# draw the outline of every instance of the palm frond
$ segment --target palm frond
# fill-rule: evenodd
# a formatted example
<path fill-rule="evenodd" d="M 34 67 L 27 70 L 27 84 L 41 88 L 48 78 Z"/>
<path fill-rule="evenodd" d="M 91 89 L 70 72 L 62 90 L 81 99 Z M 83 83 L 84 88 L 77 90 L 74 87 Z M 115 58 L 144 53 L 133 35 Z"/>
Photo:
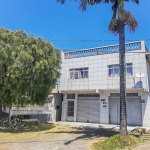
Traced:
<path fill-rule="evenodd" d="M 139 0 L 130 0 L 137 4 L 139 4 Z"/>
<path fill-rule="evenodd" d="M 119 14 L 119 19 L 121 20 L 118 20 L 124 23 L 124 24 L 128 26 L 129 31 L 134 32 L 135 32 L 136 29 L 138 25 L 138 23 L 131 13 L 127 11 L 124 11 Z"/>
<path fill-rule="evenodd" d="M 112 34 L 117 35 L 118 33 L 118 20 L 116 18 L 112 18 L 108 27 L 108 29 Z"/>
<path fill-rule="evenodd" d="M 118 7 L 118 1 L 114 2 L 112 5 L 113 17 L 114 18 L 115 17 L 116 18 Z"/>
<path fill-rule="evenodd" d="M 67 1 L 65 0 L 57 0 L 57 2 L 61 2 L 59 3 L 63 4 Z M 78 0 L 72 0 L 70 1 L 75 1 L 76 2 Z"/>
<path fill-rule="evenodd" d="M 57 2 L 61 2 L 59 3 L 63 4 L 65 3 L 65 0 L 57 0 Z"/>
<path fill-rule="evenodd" d="M 103 3 L 112 3 L 116 1 L 119 1 L 117 0 L 80 0 L 79 10 L 80 8 L 82 11 L 86 11 L 86 7 L 89 5 L 92 5 L 90 6 Z"/>

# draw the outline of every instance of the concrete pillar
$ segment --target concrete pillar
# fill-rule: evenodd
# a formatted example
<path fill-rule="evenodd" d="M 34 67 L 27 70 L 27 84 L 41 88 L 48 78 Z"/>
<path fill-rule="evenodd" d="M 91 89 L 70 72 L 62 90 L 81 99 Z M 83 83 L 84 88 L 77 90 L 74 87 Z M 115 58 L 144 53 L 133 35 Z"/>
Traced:
<path fill-rule="evenodd" d="M 78 94 L 76 92 L 75 96 L 74 105 L 74 122 L 76 122 L 77 118 L 77 102 Z"/>

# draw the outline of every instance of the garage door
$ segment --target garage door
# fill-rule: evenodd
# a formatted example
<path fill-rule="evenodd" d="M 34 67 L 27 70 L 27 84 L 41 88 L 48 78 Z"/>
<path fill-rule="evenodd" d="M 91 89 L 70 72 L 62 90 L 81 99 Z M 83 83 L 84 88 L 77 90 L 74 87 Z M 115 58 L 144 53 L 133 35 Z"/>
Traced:
<path fill-rule="evenodd" d="M 141 101 L 141 97 L 137 96 L 138 97 L 127 97 L 127 124 L 133 126 L 141 126 L 142 124 L 142 110 Z M 120 98 L 118 97 L 110 97 L 109 100 L 109 110 L 110 124 L 119 124 L 120 122 Z"/>
<path fill-rule="evenodd" d="M 77 121 L 80 122 L 88 122 L 99 123 L 100 121 L 100 104 L 99 95 L 84 95 L 83 97 L 83 93 L 82 95 L 79 95 L 77 103 Z"/>
<path fill-rule="evenodd" d="M 139 125 L 137 126 L 142 126 L 142 113 L 141 98 L 139 97 L 135 98 L 128 98 L 127 101 L 127 121 L 128 125 L 136 126 Z"/>

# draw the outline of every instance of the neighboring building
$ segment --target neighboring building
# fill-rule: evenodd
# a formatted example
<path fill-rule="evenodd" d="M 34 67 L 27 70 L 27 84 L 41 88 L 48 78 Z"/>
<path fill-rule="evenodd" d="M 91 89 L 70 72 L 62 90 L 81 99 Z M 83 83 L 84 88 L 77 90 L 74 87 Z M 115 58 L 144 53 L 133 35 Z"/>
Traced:
<path fill-rule="evenodd" d="M 104 123 L 105 124 L 119 124 L 120 119 L 120 113 L 119 90 L 120 86 L 119 67 L 119 45 L 112 45 L 110 46 L 100 47 L 82 50 L 73 51 L 69 52 L 62 52 L 62 65 L 60 83 L 60 91 L 63 95 L 62 109 L 61 120 L 64 121 Z M 136 41 L 138 42 L 126 43 L 126 82 L 127 104 L 127 119 L 128 125 L 141 125 L 146 126 L 150 125 L 150 64 L 150 54 L 147 49 L 145 45 L 144 41 Z M 142 74 L 140 77 L 140 72 Z"/>
<path fill-rule="evenodd" d="M 61 119 L 62 98 L 62 94 L 59 94 L 58 92 L 58 88 L 57 86 L 53 89 L 52 93 L 54 94 L 48 96 L 46 102 L 45 100 L 45 104 L 43 106 L 35 105 L 28 105 L 24 107 L 20 107 L 18 108 L 14 106 L 11 109 L 11 116 L 20 115 L 24 116 L 24 119 L 35 119 L 43 121 L 60 121 Z M 6 110 L 2 110 L 9 113 L 9 109 L 7 107 Z"/>

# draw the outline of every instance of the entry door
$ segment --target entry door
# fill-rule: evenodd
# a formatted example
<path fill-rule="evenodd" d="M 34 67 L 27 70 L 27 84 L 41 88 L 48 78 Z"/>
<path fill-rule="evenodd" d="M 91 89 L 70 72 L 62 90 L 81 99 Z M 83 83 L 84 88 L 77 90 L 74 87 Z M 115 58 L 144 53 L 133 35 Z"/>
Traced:
<path fill-rule="evenodd" d="M 88 122 L 99 123 L 100 121 L 100 101 L 98 100 L 82 100 L 78 99 L 77 106 L 77 121 L 82 122 Z"/>
<path fill-rule="evenodd" d="M 109 116 L 110 124 L 119 124 L 120 122 L 120 105 L 119 98 L 109 98 Z"/>
<path fill-rule="evenodd" d="M 127 123 L 128 125 L 137 126 L 142 126 L 142 110 L 141 101 L 140 97 L 136 97 L 138 98 L 128 98 L 127 101 Z"/>

